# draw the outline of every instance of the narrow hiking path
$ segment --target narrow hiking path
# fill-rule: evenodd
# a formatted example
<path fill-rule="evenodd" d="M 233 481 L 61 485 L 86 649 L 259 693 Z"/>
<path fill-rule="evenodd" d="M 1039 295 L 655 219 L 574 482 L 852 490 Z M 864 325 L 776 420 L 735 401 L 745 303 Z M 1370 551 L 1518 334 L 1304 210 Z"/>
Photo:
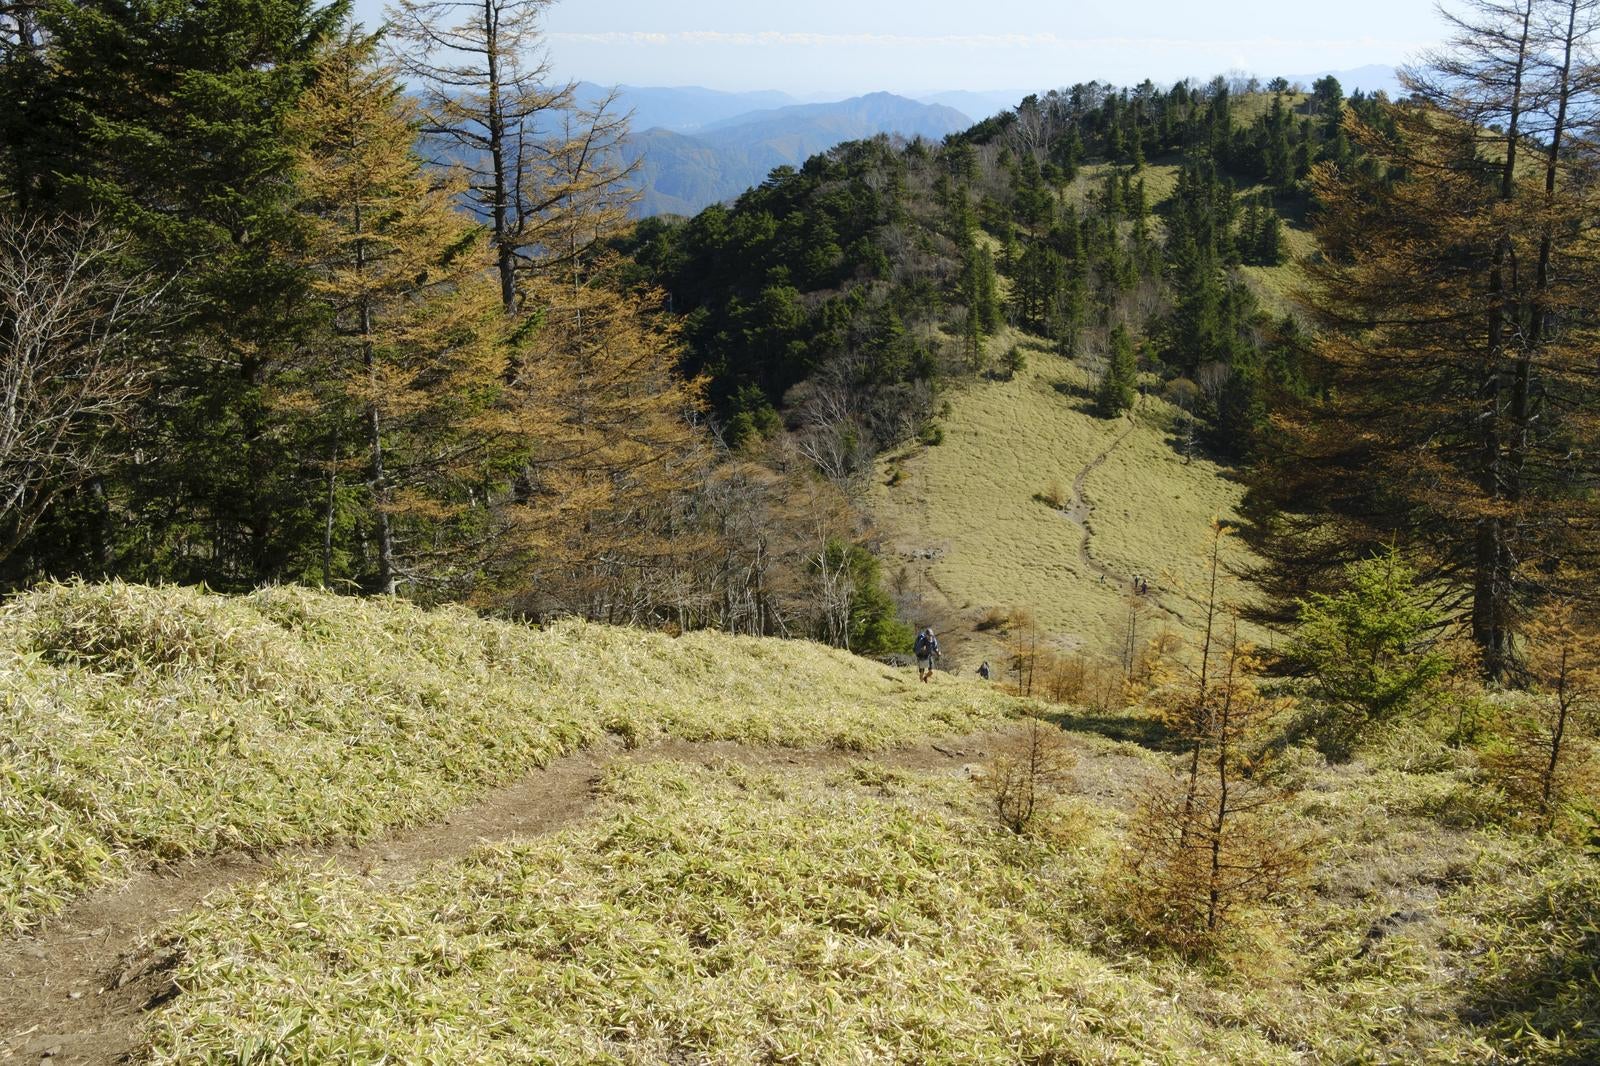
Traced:
<path fill-rule="evenodd" d="M 139 955 L 140 946 L 159 930 L 196 909 L 212 893 L 261 881 L 283 860 L 325 862 L 367 878 L 375 891 L 404 882 L 436 862 L 463 856 L 480 845 L 522 840 L 558 831 L 589 816 L 598 806 L 594 786 L 606 768 L 620 762 L 665 759 L 735 761 L 746 765 L 830 769 L 870 760 L 899 769 L 962 771 L 967 759 L 980 759 L 1003 731 L 921 744 L 877 753 L 749 747 L 730 742 L 701 743 L 669 741 L 628 752 L 618 742 L 568 756 L 430 824 L 398 831 L 359 845 L 328 844 L 203 858 L 140 872 L 127 881 L 84 897 L 31 936 L 0 942 L 0 1061 L 100 1064 L 122 1062 L 134 1048 L 140 1017 L 177 993 L 170 974 L 173 957 Z"/>
<path fill-rule="evenodd" d="M 1086 496 L 1087 479 L 1137 427 L 1137 423 L 1131 419 L 1129 425 L 1103 450 L 1080 469 L 1073 481 L 1071 501 L 1060 512 L 1081 531 L 1078 554 L 1080 564 L 1088 571 L 1102 578 L 1109 578 L 1121 583 L 1131 580 L 1094 559 L 1090 551 L 1091 531 L 1088 522 L 1094 511 Z"/>
<path fill-rule="evenodd" d="M 1132 587 L 1132 575 L 1121 574 L 1094 558 L 1091 551 L 1092 531 L 1089 523 L 1094 507 L 1088 502 L 1086 491 L 1088 479 L 1138 427 L 1136 413 L 1129 411 L 1129 425 L 1103 450 L 1082 467 L 1073 480 L 1071 501 L 1059 511 L 1070 522 L 1079 528 L 1081 534 L 1078 547 L 1079 564 L 1088 572 L 1103 581 L 1109 580 L 1122 587 Z M 1182 622 L 1184 616 L 1164 602 L 1161 591 L 1146 595 L 1154 606 Z"/>

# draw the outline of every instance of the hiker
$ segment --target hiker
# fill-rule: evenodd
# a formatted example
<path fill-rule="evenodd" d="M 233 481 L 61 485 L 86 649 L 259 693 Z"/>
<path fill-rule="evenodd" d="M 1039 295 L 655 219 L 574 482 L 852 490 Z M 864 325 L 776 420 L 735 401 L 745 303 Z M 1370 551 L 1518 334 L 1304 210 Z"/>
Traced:
<path fill-rule="evenodd" d="M 990 679 L 991 673 L 989 664 L 985 659 L 980 666 L 977 671 L 981 679 L 986 681 Z"/>
<path fill-rule="evenodd" d="M 937 640 L 931 628 L 924 628 L 918 633 L 914 646 L 914 653 L 918 665 L 919 679 L 925 683 L 930 679 L 934 671 L 935 660 L 940 657 Z"/>

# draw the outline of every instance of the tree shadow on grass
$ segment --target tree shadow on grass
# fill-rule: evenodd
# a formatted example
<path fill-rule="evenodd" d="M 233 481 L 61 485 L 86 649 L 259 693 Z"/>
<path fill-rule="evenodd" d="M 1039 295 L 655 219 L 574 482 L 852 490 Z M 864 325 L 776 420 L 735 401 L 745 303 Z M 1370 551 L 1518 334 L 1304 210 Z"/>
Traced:
<path fill-rule="evenodd" d="M 1178 739 L 1154 716 L 1127 711 L 1103 712 L 1074 708 L 1063 709 L 1043 716 L 1044 720 L 1051 722 L 1066 731 L 1095 734 L 1117 741 L 1134 743 L 1154 751 L 1170 753 L 1180 750 L 1182 746 Z"/>
<path fill-rule="evenodd" d="M 1516 901 L 1507 906 L 1495 928 L 1498 939 L 1462 1004 L 1461 1019 L 1484 1030 L 1509 1060 L 1573 1065 L 1600 1062 L 1600 997 L 1593 992 L 1600 983 L 1600 868 L 1590 865 L 1548 883 L 1530 899 Z"/>
<path fill-rule="evenodd" d="M 1062 396 L 1072 400 L 1072 408 L 1077 413 L 1099 419 L 1101 418 L 1096 396 L 1097 390 L 1094 386 L 1082 385 L 1068 379 L 1059 379 L 1052 383 L 1053 390 Z"/>

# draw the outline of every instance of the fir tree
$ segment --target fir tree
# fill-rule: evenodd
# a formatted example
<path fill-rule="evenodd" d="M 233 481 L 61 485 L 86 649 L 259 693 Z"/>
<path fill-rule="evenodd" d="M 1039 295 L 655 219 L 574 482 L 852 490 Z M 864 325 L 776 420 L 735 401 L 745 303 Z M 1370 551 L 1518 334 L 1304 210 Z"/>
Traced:
<path fill-rule="evenodd" d="M 1096 396 L 1096 411 L 1103 418 L 1114 418 L 1128 410 L 1133 404 L 1136 389 L 1137 365 L 1132 340 L 1124 325 L 1117 324 L 1110 335 L 1107 363 Z"/>
<path fill-rule="evenodd" d="M 88 0 L 48 7 L 43 14 L 62 108 L 52 150 L 58 206 L 92 211 L 140 238 L 137 257 L 161 274 L 182 277 L 174 296 L 186 304 L 190 329 L 162 363 L 131 449 L 149 458 L 127 475 L 98 518 L 112 534 L 129 524 L 113 518 L 112 507 L 138 516 L 139 535 L 123 546 L 123 572 L 243 588 L 290 575 L 301 552 L 319 539 L 318 492 L 295 474 L 300 426 L 278 420 L 268 401 L 277 376 L 293 355 L 297 333 L 307 326 L 306 278 L 298 254 L 302 237 L 292 173 L 296 154 L 287 127 L 299 97 L 316 78 L 318 56 L 343 19 L 344 0 L 319 8 L 310 0 L 224 0 L 200 5 L 177 0 Z"/>

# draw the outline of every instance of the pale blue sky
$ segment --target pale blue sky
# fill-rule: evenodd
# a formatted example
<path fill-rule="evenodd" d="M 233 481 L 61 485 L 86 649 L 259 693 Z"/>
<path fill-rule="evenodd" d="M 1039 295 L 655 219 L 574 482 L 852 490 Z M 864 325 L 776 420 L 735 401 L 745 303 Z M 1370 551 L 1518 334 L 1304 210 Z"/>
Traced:
<path fill-rule="evenodd" d="M 1279 0 L 1094 0 L 792 0 L 786 3 L 757 0 L 562 0 L 547 17 L 550 53 L 559 74 L 576 79 L 639 85 L 695 85 L 732 90 L 767 89 L 832 96 L 879 90 L 909 93 L 951 89 L 1047 89 L 1093 79 L 1130 84 L 1147 76 L 1163 82 L 1239 69 L 1266 76 L 1292 75 L 1402 62 L 1443 35 L 1432 0 L 1338 0 L 1332 3 L 1286 4 Z M 384 0 L 357 0 L 358 13 L 370 25 L 380 21 Z"/>

